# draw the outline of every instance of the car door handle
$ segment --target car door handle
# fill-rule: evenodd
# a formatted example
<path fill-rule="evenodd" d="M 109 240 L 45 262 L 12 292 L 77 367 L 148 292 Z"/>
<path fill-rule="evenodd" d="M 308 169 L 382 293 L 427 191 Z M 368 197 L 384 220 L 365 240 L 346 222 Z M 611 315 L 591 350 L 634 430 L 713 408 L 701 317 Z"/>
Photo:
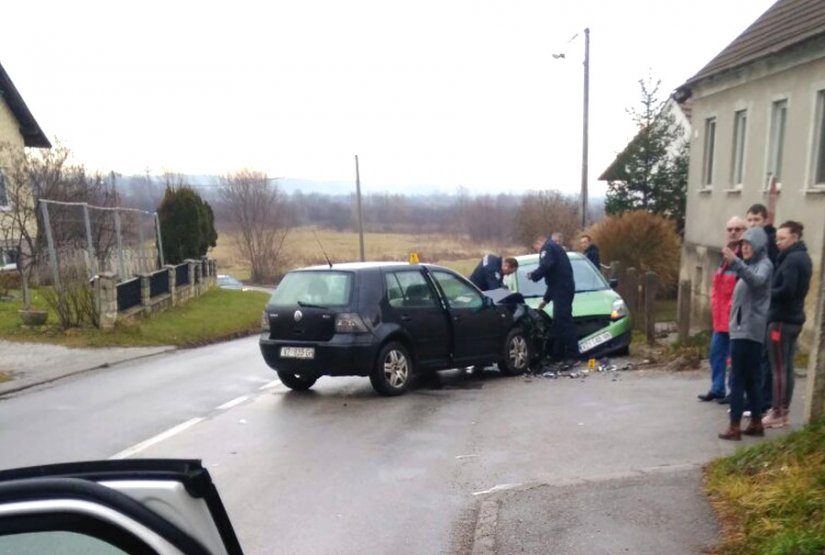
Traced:
<path fill-rule="evenodd" d="M 401 320 L 407 322 L 412 320 L 412 317 L 407 314 L 404 314 L 400 316 L 400 318 Z"/>
<path fill-rule="evenodd" d="M 462 318 L 460 317 L 462 316 L 453 316 L 453 320 L 456 322 L 460 322 Z"/>

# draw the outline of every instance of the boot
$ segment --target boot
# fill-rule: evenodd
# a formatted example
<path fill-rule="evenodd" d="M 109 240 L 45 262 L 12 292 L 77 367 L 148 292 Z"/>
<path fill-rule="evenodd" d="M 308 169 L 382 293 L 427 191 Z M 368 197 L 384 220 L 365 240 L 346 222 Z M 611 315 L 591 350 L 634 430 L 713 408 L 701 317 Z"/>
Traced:
<path fill-rule="evenodd" d="M 783 427 L 789 425 L 789 409 L 782 409 L 782 414 L 781 419 L 782 417 L 782 423 Z"/>
<path fill-rule="evenodd" d="M 764 429 L 761 417 L 751 417 L 746 429 L 742 430 L 742 434 L 750 436 L 760 436 L 760 437 L 765 435 Z"/>
<path fill-rule="evenodd" d="M 741 441 L 741 433 L 740 422 L 731 421 L 728 429 L 724 432 L 717 435 L 721 439 L 737 441 Z"/>
<path fill-rule="evenodd" d="M 787 417 L 785 416 L 783 420 L 783 409 L 772 409 L 762 420 L 762 424 L 764 428 L 781 428 L 785 426 L 787 422 Z"/>

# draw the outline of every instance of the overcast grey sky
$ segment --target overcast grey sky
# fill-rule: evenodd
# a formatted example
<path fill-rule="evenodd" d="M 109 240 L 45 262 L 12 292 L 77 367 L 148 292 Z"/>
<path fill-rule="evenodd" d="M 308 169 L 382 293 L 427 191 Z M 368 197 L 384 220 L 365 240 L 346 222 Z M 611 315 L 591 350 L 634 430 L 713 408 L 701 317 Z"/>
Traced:
<path fill-rule="evenodd" d="M 364 190 L 412 191 L 431 186 L 451 193 L 461 186 L 478 193 L 553 188 L 572 193 L 579 191 L 581 166 L 583 28 L 591 28 L 590 183 L 596 194 L 605 188 L 594 180 L 635 132 L 625 109 L 639 101 L 637 80 L 649 74 L 661 78 L 665 95 L 700 69 L 774 2 L 770 0 L 694 0 L 688 3 L 665 0 L 420 0 L 402 3 L 390 0 L 200 1 L 93 2 L 44 0 L 4 4 L 0 60 L 46 133 L 68 145 L 79 161 L 94 169 L 127 173 L 220 173 L 248 167 L 291 178 L 352 181 L 354 154 L 359 154 Z M 567 57 L 557 60 L 551 54 L 564 51 Z"/>

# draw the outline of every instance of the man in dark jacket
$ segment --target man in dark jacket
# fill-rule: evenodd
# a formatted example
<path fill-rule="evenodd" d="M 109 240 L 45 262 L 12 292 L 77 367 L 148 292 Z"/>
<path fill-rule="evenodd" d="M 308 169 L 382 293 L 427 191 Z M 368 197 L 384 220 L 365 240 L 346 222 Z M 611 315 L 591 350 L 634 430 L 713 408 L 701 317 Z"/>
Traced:
<path fill-rule="evenodd" d="M 797 339 L 806 320 L 804 302 L 809 289 L 812 270 L 812 263 L 805 244 L 801 239 L 804 225 L 794 221 L 788 221 L 781 224 L 777 232 L 777 243 L 780 252 L 777 262 L 777 267 L 772 280 L 768 330 L 768 352 L 773 378 L 772 410 L 762 422 L 767 428 L 782 427 L 788 425 L 788 412 L 793 394 L 794 382 L 794 366 L 793 362 Z"/>
<path fill-rule="evenodd" d="M 540 236 L 535 239 L 533 246 L 539 253 L 539 264 L 537 269 L 528 274 L 528 278 L 535 282 L 543 278 L 547 287 L 542 301 L 538 307 L 539 311 L 543 310 L 548 302 L 553 301 L 552 330 L 554 341 L 555 358 L 561 361 L 564 367 L 572 366 L 578 359 L 579 354 L 575 328 L 572 316 L 572 304 L 575 291 L 575 285 L 572 268 L 568 255 L 561 246 L 545 236 Z"/>
<path fill-rule="evenodd" d="M 504 287 L 503 280 L 504 276 L 514 273 L 518 267 L 518 263 L 516 259 L 512 258 L 505 258 L 503 261 L 501 257 L 492 254 L 488 254 L 483 257 L 470 276 L 470 281 L 476 285 L 481 291 L 487 291 Z"/>
<path fill-rule="evenodd" d="M 601 271 L 599 248 L 592 242 L 592 237 L 587 234 L 582 234 L 579 241 L 580 248 L 585 256 L 593 263 L 597 270 Z"/>
<path fill-rule="evenodd" d="M 760 203 L 756 203 L 749 208 L 746 214 L 746 220 L 749 228 L 762 227 L 768 236 L 768 246 L 767 255 L 776 269 L 779 250 L 776 244 L 776 229 L 773 225 L 774 210 L 776 199 L 775 185 L 769 193 L 768 207 Z M 771 407 L 773 390 L 772 383 L 772 375 L 767 352 L 768 346 L 766 342 L 760 366 L 762 375 L 762 403 L 761 412 L 765 413 Z M 750 403 L 748 403 L 748 410 L 751 410 Z"/>

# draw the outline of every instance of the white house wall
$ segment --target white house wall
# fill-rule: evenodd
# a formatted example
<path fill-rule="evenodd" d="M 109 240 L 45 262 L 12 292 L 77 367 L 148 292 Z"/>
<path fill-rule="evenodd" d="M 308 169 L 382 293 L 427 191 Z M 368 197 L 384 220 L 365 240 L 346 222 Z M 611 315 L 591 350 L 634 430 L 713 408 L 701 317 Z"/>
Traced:
<path fill-rule="evenodd" d="M 772 102 L 787 98 L 787 115 L 782 168 L 781 191 L 777 200 L 776 224 L 789 219 L 800 221 L 805 227 L 804 237 L 814 262 L 814 280 L 818 280 L 825 222 L 825 187 L 813 188 L 813 157 L 817 91 L 825 90 L 825 49 L 820 47 L 817 58 L 808 50 L 795 53 L 796 57 L 771 64 L 761 62 L 740 73 L 712 83 L 701 83 L 693 88 L 693 127 L 689 168 L 685 239 L 680 279 L 693 281 L 694 296 L 692 328 L 710 327 L 709 291 L 711 275 L 719 261 L 719 253 L 725 238 L 724 224 L 733 215 L 745 216 L 745 211 L 754 203 L 767 204 L 766 185 Z M 738 189 L 732 181 L 734 134 L 734 112 L 747 108 L 743 185 Z M 702 187 L 705 122 L 709 117 L 716 117 L 716 133 L 712 187 Z M 816 291 L 815 284 L 807 300 L 807 313 L 811 322 L 806 328 L 811 331 Z M 811 336 L 806 334 L 802 339 L 805 345 Z"/>

